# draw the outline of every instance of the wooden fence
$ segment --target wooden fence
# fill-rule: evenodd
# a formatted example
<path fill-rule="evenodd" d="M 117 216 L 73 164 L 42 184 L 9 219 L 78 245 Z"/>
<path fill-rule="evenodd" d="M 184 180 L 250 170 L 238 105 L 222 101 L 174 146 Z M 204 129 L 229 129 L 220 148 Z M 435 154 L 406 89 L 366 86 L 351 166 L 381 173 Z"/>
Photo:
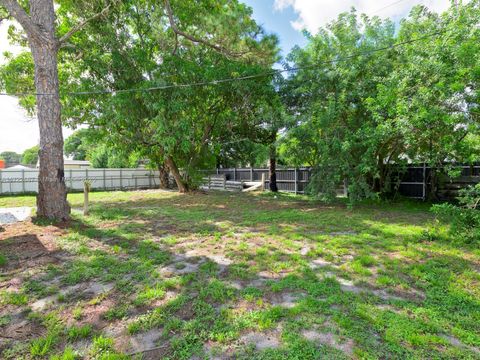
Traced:
<path fill-rule="evenodd" d="M 244 185 L 242 181 L 235 181 L 227 180 L 225 174 L 213 174 L 203 178 L 203 182 L 199 189 L 206 190 L 214 190 L 227 191 L 238 192 L 243 190 L 243 185 Z"/>
<path fill-rule="evenodd" d="M 84 180 L 89 180 L 92 185 L 92 190 L 128 190 L 158 188 L 159 184 L 159 172 L 146 169 L 65 169 L 65 182 L 69 191 L 83 191 Z M 24 170 L 25 169 L 17 170 L 15 169 L 11 170 L 5 169 L 0 171 L 0 194 L 9 194 L 36 193 L 38 190 L 38 169 Z"/>
<path fill-rule="evenodd" d="M 311 176 L 311 168 L 278 168 L 276 172 L 277 178 L 277 185 L 280 191 L 290 192 L 298 194 L 303 194 Z M 259 168 L 220 168 L 215 170 L 217 174 L 226 176 L 226 180 L 230 181 L 251 182 L 261 182 L 263 173 L 265 176 L 265 188 L 269 189 L 269 169 Z"/>

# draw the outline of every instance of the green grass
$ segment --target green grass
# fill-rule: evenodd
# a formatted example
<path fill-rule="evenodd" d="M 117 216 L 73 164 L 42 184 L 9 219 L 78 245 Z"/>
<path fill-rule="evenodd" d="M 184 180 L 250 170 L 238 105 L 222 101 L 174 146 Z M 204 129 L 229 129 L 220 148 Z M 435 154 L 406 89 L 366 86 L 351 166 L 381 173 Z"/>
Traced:
<path fill-rule="evenodd" d="M 68 340 L 72 341 L 89 338 L 92 334 L 93 330 L 92 331 L 92 327 L 89 323 L 85 325 L 81 326 L 74 326 L 70 327 L 67 331 L 67 336 Z"/>
<path fill-rule="evenodd" d="M 26 321 L 40 329 L 42 337 L 13 340 L 0 356 L 9 359 L 47 356 L 55 359 L 96 358 L 121 359 L 131 336 L 143 337 L 146 331 L 155 331 L 159 358 L 174 359 L 207 358 L 225 354 L 241 359 L 337 359 L 344 358 L 385 359 L 452 359 L 479 358 L 480 330 L 480 250 L 473 246 L 459 245 L 444 226 L 436 222 L 429 211 L 429 205 L 415 202 L 363 203 L 350 209 L 343 199 L 334 204 L 325 204 L 304 196 L 262 194 L 251 195 L 220 193 L 183 195 L 159 192 L 92 193 L 91 213 L 87 217 L 73 211 L 73 220 L 63 234 L 53 240 L 65 256 L 63 261 L 40 261 L 2 278 L 2 283 L 20 277 L 21 288 L 0 291 L 0 301 L 7 311 L 22 310 Z M 1 197 L 0 206 L 34 205 L 34 197 Z M 276 340 L 271 348 L 259 349 L 247 340 L 249 334 Z M 48 307 L 37 312 L 27 312 L 34 302 L 47 296 L 55 299 Z M 81 206 L 82 194 L 68 196 L 73 208 Z M 1 313 L 0 327 L 8 330 L 13 320 Z M 43 228 L 31 228 L 40 241 Z M 119 338 L 112 338 L 112 329 L 119 329 Z M 16 259 L 22 254 L 8 253 L 9 259 Z M 79 341 L 88 345 L 77 349 Z M 14 236 L 4 244 L 18 240 Z M 5 252 L 0 241 L 0 254 Z"/>
<path fill-rule="evenodd" d="M 36 339 L 32 341 L 30 348 L 30 352 L 32 356 L 37 357 L 43 357 L 48 354 L 49 354 L 55 344 L 58 340 L 54 335 L 48 335 L 48 336 L 41 338 Z"/>
<path fill-rule="evenodd" d="M 7 260 L 8 261 L 6 256 L 2 254 L 0 254 L 0 267 L 4 266 L 7 264 Z"/>
<path fill-rule="evenodd" d="M 26 305 L 28 302 L 28 297 L 25 293 L 17 292 L 1 291 L 0 294 L 0 304 L 21 306 Z"/>

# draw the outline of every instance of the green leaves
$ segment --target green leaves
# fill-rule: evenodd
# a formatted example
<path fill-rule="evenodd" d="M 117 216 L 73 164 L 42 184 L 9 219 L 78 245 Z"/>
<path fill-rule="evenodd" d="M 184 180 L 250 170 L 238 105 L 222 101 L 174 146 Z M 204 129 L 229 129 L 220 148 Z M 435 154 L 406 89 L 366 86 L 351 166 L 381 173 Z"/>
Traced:
<path fill-rule="evenodd" d="M 350 197 L 359 199 L 396 190 L 392 186 L 392 167 L 407 162 L 425 162 L 434 165 L 447 161 L 478 161 L 478 136 L 480 129 L 478 121 L 478 69 L 480 62 L 478 55 L 480 32 L 478 28 L 480 5 L 477 0 L 460 6 L 460 17 L 453 8 L 440 16 L 421 6 L 414 8 L 409 17 L 403 20 L 397 33 L 392 22 L 364 16 L 360 17 L 353 12 L 343 14 L 312 38 L 304 49 L 296 49 L 288 56 L 293 66 L 302 68 L 289 78 L 287 104 L 298 121 L 286 134 L 281 150 L 284 158 L 297 163 L 312 164 L 312 154 L 317 155 L 313 162 L 317 175 L 311 185 L 311 192 L 328 197 L 344 179 L 348 179 Z M 387 50 L 392 44 L 404 44 Z"/>
<path fill-rule="evenodd" d="M 63 85 L 71 91 L 86 91 L 94 89 L 106 89 L 114 92 L 106 95 L 64 96 L 64 111 L 70 123 L 87 123 L 108 139 L 108 143 L 127 153 L 134 152 L 147 159 L 155 166 L 163 163 L 166 157 L 171 157 L 176 167 L 184 168 L 184 178 L 192 181 L 198 168 L 214 166 L 218 143 L 235 139 L 239 129 L 249 128 L 254 121 L 260 101 L 271 94 L 271 79 L 267 77 L 248 81 L 236 81 L 200 86 L 196 84 L 265 72 L 275 62 L 277 51 L 277 37 L 267 35 L 251 17 L 251 9 L 236 1 L 214 0 L 192 4 L 187 0 L 171 0 L 174 24 L 180 32 L 174 33 L 170 19 L 166 16 L 163 1 L 128 1 L 117 4 L 107 15 L 107 21 L 95 21 L 71 39 L 75 49 L 66 49 L 62 56 L 66 77 Z M 64 1 L 60 21 L 68 23 L 72 17 L 81 17 L 84 6 L 90 9 L 88 4 Z M 165 89 L 125 92 L 117 90 L 146 88 L 182 85 Z M 193 42 L 190 37 L 203 40 Z"/>

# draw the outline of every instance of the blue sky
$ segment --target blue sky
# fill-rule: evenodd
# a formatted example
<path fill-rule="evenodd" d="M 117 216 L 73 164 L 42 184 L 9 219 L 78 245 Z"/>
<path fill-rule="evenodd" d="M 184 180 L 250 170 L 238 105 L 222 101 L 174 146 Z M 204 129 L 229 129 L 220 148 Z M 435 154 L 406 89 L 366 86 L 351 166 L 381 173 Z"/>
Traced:
<path fill-rule="evenodd" d="M 440 12 L 448 8 L 450 0 L 240 0 L 253 8 L 254 19 L 269 32 L 276 33 L 280 39 L 283 56 L 286 56 L 295 45 L 302 46 L 306 44 L 306 40 L 301 31 L 305 29 L 314 34 L 317 30 L 336 18 L 342 12 L 348 11 L 354 6 L 359 12 L 386 18 L 391 18 L 398 22 L 401 18 L 405 17 L 413 6 L 421 4 L 433 10 Z"/>
<path fill-rule="evenodd" d="M 280 40 L 282 51 L 282 56 L 286 56 L 295 45 L 303 46 L 306 42 L 305 38 L 301 33 L 301 32 L 293 28 L 290 23 L 295 21 L 298 17 L 291 6 L 281 11 L 274 8 L 274 0 L 244 0 L 242 1 L 254 9 L 254 19 L 269 32 L 276 33 Z"/>

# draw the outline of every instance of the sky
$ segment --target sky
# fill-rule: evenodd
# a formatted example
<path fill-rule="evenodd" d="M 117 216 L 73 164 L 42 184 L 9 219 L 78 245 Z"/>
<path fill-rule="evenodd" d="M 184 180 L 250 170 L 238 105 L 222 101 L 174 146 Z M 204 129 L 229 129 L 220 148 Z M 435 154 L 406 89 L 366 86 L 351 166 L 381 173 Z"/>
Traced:
<path fill-rule="evenodd" d="M 389 17 L 397 21 L 406 16 L 414 5 L 422 4 L 438 12 L 446 10 L 451 0 L 240 0 L 253 8 L 253 15 L 256 21 L 270 33 L 276 33 L 279 38 L 283 56 L 286 56 L 295 45 L 303 46 L 307 43 L 302 33 L 303 28 L 314 35 L 319 29 L 335 19 L 341 12 L 349 11 L 353 6 L 360 12 L 385 18 Z M 16 99 L 12 97 L 0 96 L 0 152 L 10 150 L 21 153 L 26 149 L 38 144 L 38 125 L 36 119 L 28 118 L 25 113 L 18 105 Z M 7 24 L 0 24 L 0 65 L 4 62 L 3 51 L 19 52 L 19 48 L 12 48 L 7 39 Z M 64 128 L 64 136 L 71 134 L 72 130 Z"/>

